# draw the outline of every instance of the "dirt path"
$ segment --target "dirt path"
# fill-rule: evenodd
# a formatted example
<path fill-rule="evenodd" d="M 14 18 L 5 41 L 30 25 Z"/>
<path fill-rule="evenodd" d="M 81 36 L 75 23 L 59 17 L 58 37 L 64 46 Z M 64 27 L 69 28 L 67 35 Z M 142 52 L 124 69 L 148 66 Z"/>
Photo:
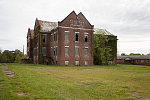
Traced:
<path fill-rule="evenodd" d="M 8 68 L 7 66 L 3 66 L 3 69 L 6 75 L 10 77 L 16 76 L 15 75 L 15 73 L 9 69 Z"/>

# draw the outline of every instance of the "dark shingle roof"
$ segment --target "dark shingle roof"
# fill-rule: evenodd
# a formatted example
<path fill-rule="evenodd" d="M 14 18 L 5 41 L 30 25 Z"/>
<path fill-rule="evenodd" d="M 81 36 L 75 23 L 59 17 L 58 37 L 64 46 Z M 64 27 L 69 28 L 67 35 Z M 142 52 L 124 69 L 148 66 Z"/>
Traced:
<path fill-rule="evenodd" d="M 50 22 L 46 21 L 38 20 L 40 25 L 40 29 L 41 27 L 40 31 L 43 32 L 49 32 L 54 29 L 58 26 L 58 22 Z"/>
<path fill-rule="evenodd" d="M 135 60 L 138 59 L 136 60 L 141 59 L 150 59 L 150 55 L 136 55 L 132 56 L 117 56 L 117 59 L 130 59 Z"/>

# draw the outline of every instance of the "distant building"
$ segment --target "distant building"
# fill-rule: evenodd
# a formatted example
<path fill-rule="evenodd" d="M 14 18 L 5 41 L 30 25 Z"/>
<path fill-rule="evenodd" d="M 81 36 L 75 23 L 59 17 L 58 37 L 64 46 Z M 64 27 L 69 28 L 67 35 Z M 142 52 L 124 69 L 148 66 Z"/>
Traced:
<path fill-rule="evenodd" d="M 33 31 L 32 29 L 28 29 L 27 40 L 27 53 L 28 57 L 32 59 L 33 63 L 37 64 L 42 63 L 48 64 L 65 65 L 70 65 L 68 66 L 77 65 L 93 65 L 93 39 L 94 25 L 91 25 L 89 22 L 81 12 L 77 15 L 74 11 L 70 13 L 66 18 L 59 22 L 52 22 L 44 21 L 36 19 Z"/>
<path fill-rule="evenodd" d="M 132 56 L 118 56 L 117 59 L 117 64 L 127 64 L 140 65 L 150 65 L 150 55 L 136 55 Z"/>

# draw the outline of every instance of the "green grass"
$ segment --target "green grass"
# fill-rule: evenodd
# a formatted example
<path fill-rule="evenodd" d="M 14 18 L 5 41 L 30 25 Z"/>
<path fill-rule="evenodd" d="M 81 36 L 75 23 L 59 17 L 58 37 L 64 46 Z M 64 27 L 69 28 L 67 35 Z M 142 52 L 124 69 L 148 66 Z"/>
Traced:
<path fill-rule="evenodd" d="M 0 100 L 21 100 L 27 99 L 32 100 L 40 99 L 43 100 L 51 100 L 49 99 L 58 100 L 95 100 L 93 99 L 100 100 L 124 100 L 143 99 L 147 98 L 150 99 L 150 66 L 134 65 L 128 65 L 106 66 L 75 66 L 71 67 L 61 66 L 34 65 L 35 64 L 7 64 L 8 67 L 15 72 L 16 76 L 12 78 L 6 76 L 2 70 L 2 66 L 0 69 Z M 31 93 L 29 95 L 23 96 L 17 96 L 19 95 L 15 94 L 19 92 Z M 1 63 L 0 66 L 1 66 L 3 65 Z"/>

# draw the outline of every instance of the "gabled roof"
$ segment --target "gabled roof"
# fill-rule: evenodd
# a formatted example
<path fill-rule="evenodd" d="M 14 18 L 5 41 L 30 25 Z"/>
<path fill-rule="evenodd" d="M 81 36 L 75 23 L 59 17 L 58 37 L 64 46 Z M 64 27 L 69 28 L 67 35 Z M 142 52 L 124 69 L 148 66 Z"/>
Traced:
<path fill-rule="evenodd" d="M 135 55 L 133 56 L 117 56 L 117 60 L 118 59 L 122 60 L 120 59 L 124 60 L 128 59 L 128 58 L 132 60 L 145 59 L 150 59 L 150 55 Z"/>
<path fill-rule="evenodd" d="M 101 33 L 99 34 L 109 35 L 116 36 L 114 35 L 105 29 L 103 29 L 95 28 L 94 30 L 94 34 L 96 34 Z M 100 32 L 97 33 L 98 30 Z"/>
<path fill-rule="evenodd" d="M 70 14 L 61 21 L 59 22 L 62 22 L 67 19 L 70 15 L 74 15 L 77 16 L 77 15 L 74 10 L 70 13 Z"/>
<path fill-rule="evenodd" d="M 91 24 L 83 14 L 81 11 L 77 16 L 82 16 L 88 23 L 89 25 L 90 23 L 90 26 L 94 27 L 94 25 L 91 25 Z"/>
<path fill-rule="evenodd" d="M 52 22 L 46 21 L 38 20 L 40 27 L 40 31 L 43 32 L 49 32 L 54 29 L 58 27 L 58 22 Z"/>

